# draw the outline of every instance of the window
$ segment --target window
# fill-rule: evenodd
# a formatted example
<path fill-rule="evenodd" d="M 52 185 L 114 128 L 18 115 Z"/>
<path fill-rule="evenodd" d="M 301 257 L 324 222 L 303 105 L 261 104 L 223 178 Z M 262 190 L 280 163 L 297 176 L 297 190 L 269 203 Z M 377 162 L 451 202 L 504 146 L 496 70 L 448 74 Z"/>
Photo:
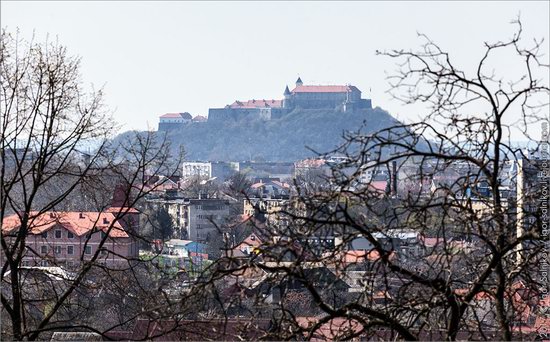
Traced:
<path fill-rule="evenodd" d="M 74 234 L 71 232 L 67 232 L 67 236 L 68 238 L 73 239 L 74 238 Z"/>
<path fill-rule="evenodd" d="M 67 254 L 69 255 L 73 255 L 74 253 L 74 246 L 70 245 L 68 246 L 67 247 Z"/>
<path fill-rule="evenodd" d="M 41 234 L 42 238 L 46 239 L 48 237 L 48 233 L 46 232 L 44 232 Z"/>
<path fill-rule="evenodd" d="M 48 250 L 48 246 L 41 246 L 41 254 L 47 254 Z"/>
<path fill-rule="evenodd" d="M 55 254 L 61 254 L 61 246 L 55 246 L 55 250 L 54 248 Z"/>
<path fill-rule="evenodd" d="M 55 237 L 56 239 L 60 239 L 62 236 L 62 231 L 60 230 L 55 230 Z"/>
<path fill-rule="evenodd" d="M 85 249 L 85 254 L 89 254 L 88 255 L 92 254 L 92 247 L 90 246 L 86 246 Z"/>

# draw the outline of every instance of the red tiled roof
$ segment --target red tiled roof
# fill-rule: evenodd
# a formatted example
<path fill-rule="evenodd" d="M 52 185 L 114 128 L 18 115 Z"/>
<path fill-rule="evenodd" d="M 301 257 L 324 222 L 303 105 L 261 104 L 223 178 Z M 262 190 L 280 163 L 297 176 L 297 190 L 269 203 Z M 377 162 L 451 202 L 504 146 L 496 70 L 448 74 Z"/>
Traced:
<path fill-rule="evenodd" d="M 49 230 L 55 226 L 61 226 L 76 235 L 81 236 L 91 231 L 94 227 L 101 230 L 105 231 L 112 225 L 113 226 L 109 233 L 109 237 L 129 237 L 119 222 L 112 222 L 116 219 L 113 213 L 105 212 L 47 212 L 37 216 L 38 212 L 31 212 L 30 215 L 29 230 L 31 234 L 40 234 Z M 10 232 L 16 230 L 20 225 L 20 218 L 15 214 L 4 218 L 1 229 L 5 232 Z"/>
<path fill-rule="evenodd" d="M 344 85 L 301 85 L 292 90 L 291 93 L 342 93 L 356 91 L 360 90 L 354 86 Z"/>
<path fill-rule="evenodd" d="M 181 117 L 180 113 L 168 113 L 163 115 L 159 116 L 162 118 L 181 118 Z"/>
<path fill-rule="evenodd" d="M 228 107 L 233 108 L 281 108 L 282 106 L 282 100 L 267 100 L 263 99 L 261 100 L 256 100 L 240 101 L 236 101 Z"/>
<path fill-rule="evenodd" d="M 131 207 L 115 207 L 113 206 L 106 209 L 105 208 L 105 212 L 109 213 L 113 213 L 115 214 L 120 213 L 124 214 L 129 213 L 139 213 L 139 210 L 136 209 Z"/>
<path fill-rule="evenodd" d="M 185 113 L 168 113 L 160 116 L 160 118 L 167 118 L 182 119 L 180 118 L 191 120 L 192 118 L 192 116 L 187 112 L 183 112 Z"/>
<path fill-rule="evenodd" d="M 444 243 L 444 239 L 443 238 L 431 237 L 421 237 L 421 239 L 426 247 L 433 247 L 439 244 L 443 244 Z"/>
<path fill-rule="evenodd" d="M 276 181 L 272 181 L 274 184 L 280 187 L 285 188 L 290 188 L 290 185 L 287 183 Z"/>
<path fill-rule="evenodd" d="M 377 191 L 385 192 L 387 185 L 388 182 L 386 181 L 371 181 L 373 182 L 369 183 L 369 186 L 372 190 Z"/>
<path fill-rule="evenodd" d="M 193 121 L 198 122 L 203 122 L 207 121 L 207 118 L 204 116 L 198 115 L 193 118 Z"/>
<path fill-rule="evenodd" d="M 250 246 L 253 247 L 257 247 L 261 245 L 262 243 L 262 242 L 258 237 L 256 234 L 252 233 L 246 238 L 244 240 L 240 245 Z"/>

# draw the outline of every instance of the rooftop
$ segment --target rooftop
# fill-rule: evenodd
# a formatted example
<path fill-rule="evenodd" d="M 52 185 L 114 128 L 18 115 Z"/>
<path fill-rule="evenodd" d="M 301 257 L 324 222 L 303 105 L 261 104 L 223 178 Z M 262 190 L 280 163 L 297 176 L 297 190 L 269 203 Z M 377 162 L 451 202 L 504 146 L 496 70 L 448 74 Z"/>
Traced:
<path fill-rule="evenodd" d="M 167 119 L 182 119 L 191 120 L 192 118 L 191 114 L 187 112 L 183 112 L 185 113 L 168 113 L 160 116 L 160 118 Z"/>
<path fill-rule="evenodd" d="M 109 236 L 114 238 L 129 237 L 119 222 L 115 221 L 115 214 L 107 212 L 44 212 L 46 213 L 31 212 L 29 221 L 30 233 L 35 235 L 44 233 L 53 228 L 60 226 L 78 236 L 84 235 L 94 229 L 105 231 L 112 225 Z M 17 230 L 20 226 L 21 222 L 17 213 L 4 218 L 1 229 L 5 232 L 11 232 Z"/>
<path fill-rule="evenodd" d="M 361 91 L 357 87 L 349 85 L 299 85 L 290 92 L 293 93 L 343 93 L 355 91 Z"/>
<path fill-rule="evenodd" d="M 244 101 L 236 101 L 228 107 L 233 108 L 281 108 L 282 106 L 282 100 L 275 100 L 273 99 L 269 100 L 263 99 L 259 100 L 253 99 L 252 100 Z"/>

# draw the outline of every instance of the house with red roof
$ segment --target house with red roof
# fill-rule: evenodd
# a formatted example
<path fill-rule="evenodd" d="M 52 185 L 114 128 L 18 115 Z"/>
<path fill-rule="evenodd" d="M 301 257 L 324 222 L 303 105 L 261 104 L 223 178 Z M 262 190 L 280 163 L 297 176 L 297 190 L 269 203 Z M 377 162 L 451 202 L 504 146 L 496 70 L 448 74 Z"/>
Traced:
<path fill-rule="evenodd" d="M 108 210 L 101 212 L 31 212 L 26 235 L 26 248 L 22 262 L 22 266 L 59 266 L 69 268 L 78 267 L 81 262 L 90 260 L 95 254 L 99 253 L 96 263 L 116 268 L 128 266 L 128 263 L 137 258 L 139 254 L 138 243 L 131 234 L 137 227 L 139 220 L 135 219 L 135 209 L 115 208 L 119 210 Z M 21 227 L 21 218 L 17 213 L 4 218 L 2 225 L 2 232 L 9 242 L 15 239 Z M 126 213 L 122 218 L 121 213 Z"/>
<path fill-rule="evenodd" d="M 181 113 L 168 113 L 164 114 L 159 117 L 159 124 L 158 131 L 165 131 L 174 129 L 182 127 L 183 125 L 191 123 L 194 120 L 191 114 L 187 112 Z"/>

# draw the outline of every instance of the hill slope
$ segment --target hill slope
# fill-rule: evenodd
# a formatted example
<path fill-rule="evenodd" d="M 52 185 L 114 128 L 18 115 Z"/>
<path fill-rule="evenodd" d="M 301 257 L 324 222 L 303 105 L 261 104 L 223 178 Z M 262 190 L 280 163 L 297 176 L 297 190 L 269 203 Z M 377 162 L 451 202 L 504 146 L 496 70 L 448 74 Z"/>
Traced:
<path fill-rule="evenodd" d="M 279 119 L 268 121 L 257 120 L 222 123 L 205 122 L 201 123 L 194 123 L 175 131 L 168 132 L 168 136 L 174 148 L 181 145 L 185 148 L 187 160 L 236 161 L 248 160 L 267 161 L 294 161 L 316 155 L 308 147 L 318 152 L 328 152 L 342 143 L 342 132 L 347 131 L 358 131 L 360 128 L 362 133 L 368 134 L 399 123 L 388 113 L 378 107 L 374 109 L 368 109 L 347 113 L 338 112 L 330 110 L 311 110 L 297 109 Z M 124 134 L 118 138 L 123 138 Z"/>

